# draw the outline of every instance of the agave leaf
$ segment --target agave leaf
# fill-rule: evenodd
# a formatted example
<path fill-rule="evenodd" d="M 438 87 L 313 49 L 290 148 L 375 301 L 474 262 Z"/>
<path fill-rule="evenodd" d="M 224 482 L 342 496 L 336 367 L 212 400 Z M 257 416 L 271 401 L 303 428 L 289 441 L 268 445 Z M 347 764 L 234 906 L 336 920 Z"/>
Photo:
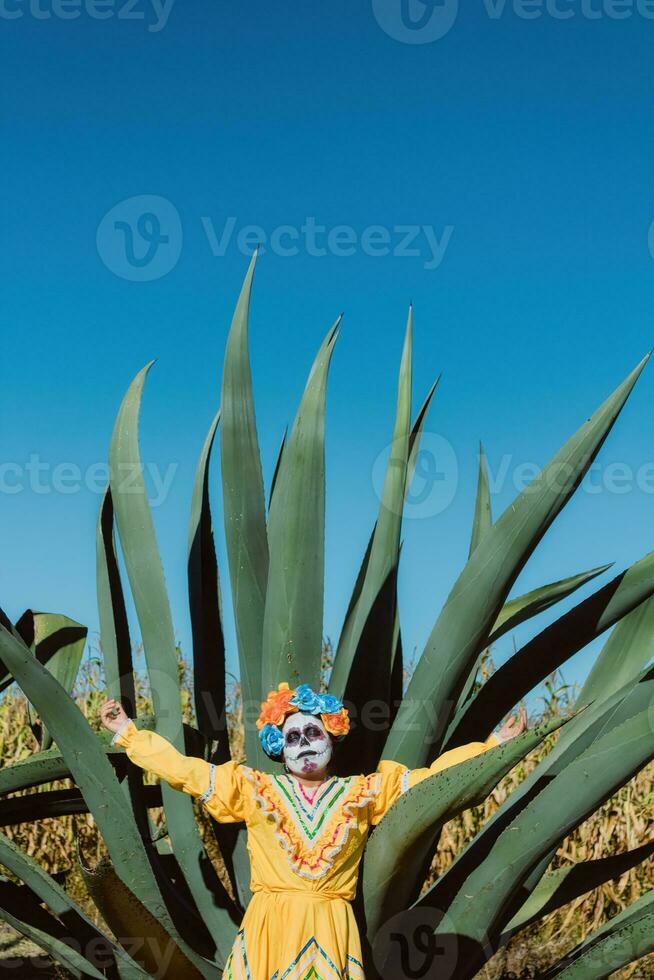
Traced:
<path fill-rule="evenodd" d="M 247 847 L 247 831 L 245 827 L 217 823 L 213 821 L 215 833 L 219 826 L 222 834 L 216 833 L 219 841 L 222 856 L 234 884 L 236 897 L 241 909 L 245 910 L 252 897 L 250 886 L 251 874 L 250 857 Z M 232 832 L 233 840 L 228 840 L 226 846 L 223 842 L 225 837 L 225 831 Z"/>
<path fill-rule="evenodd" d="M 409 494 L 412 482 L 420 452 L 421 439 L 429 408 L 434 395 L 441 379 L 440 374 L 432 385 L 412 425 L 409 440 L 409 451 L 405 492 L 405 497 Z"/>
<path fill-rule="evenodd" d="M 611 563 L 536 589 L 509 601 L 505 604 L 499 615 L 487 644 L 489 646 L 516 626 L 539 614 L 573 593 L 588 582 L 611 567 Z M 450 731 L 454 729 L 458 719 L 462 717 L 464 705 L 469 702 L 483 656 L 483 650 L 466 682 L 458 703 L 456 713 Z"/>
<path fill-rule="evenodd" d="M 17 846 L 13 840 L 0 833 L 0 863 L 18 877 L 39 901 L 46 903 L 53 914 L 66 923 L 69 934 L 73 933 L 80 942 L 80 950 L 84 943 L 91 945 L 93 949 L 99 952 L 98 944 L 102 945 L 104 954 L 109 951 L 120 967 L 120 975 L 126 980 L 140 980 L 149 976 L 119 945 L 115 945 L 111 939 L 94 923 L 54 877 L 48 874 L 36 860 Z"/>
<path fill-rule="evenodd" d="M 77 978 L 91 977 L 103 980 L 105 975 L 71 945 L 71 938 L 67 929 L 53 916 L 43 909 L 24 886 L 19 886 L 11 882 L 0 882 L 0 918 L 51 955 L 54 960 L 62 964 Z"/>
<path fill-rule="evenodd" d="M 171 696 L 179 691 L 175 636 L 154 526 L 146 493 L 138 443 L 138 423 L 143 387 L 152 361 L 134 379 L 123 400 L 115 422 L 109 453 L 111 496 L 125 564 L 139 621 L 151 685 L 155 719 L 161 720 L 161 733 L 180 750 L 182 728 L 181 707 L 178 697 Z"/>
<path fill-rule="evenodd" d="M 421 438 L 428 410 L 440 379 L 440 375 L 430 389 L 412 426 L 409 442 L 409 457 L 405 495 L 405 499 L 410 489 L 413 474 L 415 470 L 420 449 Z M 342 646 L 344 638 L 350 634 L 355 610 L 365 580 L 373 542 L 377 525 L 376 521 L 368 541 L 366 551 L 358 573 L 354 588 L 352 592 L 344 620 L 339 642 Z"/>
<path fill-rule="evenodd" d="M 654 598 L 650 598 L 638 606 L 620 620 L 612 631 L 595 661 L 577 698 L 577 704 L 581 705 L 597 699 L 605 699 L 634 678 L 642 667 L 652 659 L 652 638 L 654 634 Z"/>
<path fill-rule="evenodd" d="M 502 636 L 519 625 L 536 616 L 572 594 L 593 579 L 611 568 L 613 563 L 603 565 L 543 586 L 508 601 L 503 607 L 495 623 L 488 641 L 489 645 L 495 642 Z"/>
<path fill-rule="evenodd" d="M 32 754 L 17 762 L 0 769 L 0 796 L 10 792 L 53 781 L 72 777 L 68 763 L 57 746 L 53 745 L 50 749 Z M 124 749 L 111 742 L 112 734 L 103 728 L 93 734 L 121 778 L 126 769 Z M 200 756 L 205 754 L 206 742 L 199 732 L 193 726 L 184 724 L 184 738 L 187 754 Z M 144 715 L 139 720 L 139 728 L 155 729 L 153 715 Z"/>
<path fill-rule="evenodd" d="M 50 790 L 15 796 L 0 801 L 0 827 L 4 827 L 27 823 L 34 823 L 45 819 L 89 812 L 89 807 L 80 791 L 74 788 L 66 788 L 59 790 Z M 161 806 L 161 793 L 159 787 L 145 786 L 143 794 L 144 802 L 148 807 Z"/>
<path fill-rule="evenodd" d="M 395 602 L 395 612 L 392 639 L 392 662 L 390 684 L 390 725 L 393 722 L 402 699 L 404 684 L 404 662 L 399 604 L 396 589 Z M 402 544 L 400 544 L 400 555 L 401 557 Z"/>
<path fill-rule="evenodd" d="M 250 889 L 250 859 L 247 847 L 247 830 L 243 824 L 233 824 L 219 823 L 207 814 L 220 849 L 220 854 L 232 886 L 235 898 L 234 905 L 234 918 L 241 918 L 252 897 L 252 893 Z"/>
<path fill-rule="evenodd" d="M 5 664 L 0 659 L 0 693 L 14 682 L 14 678 L 7 669 Z M 18 638 L 22 640 L 22 638 L 9 618 L 0 606 L 0 624 Z M 48 656 L 53 656 L 56 651 L 52 650 Z"/>
<path fill-rule="evenodd" d="M 599 694 L 588 706 L 583 705 L 582 727 L 577 726 L 577 719 L 563 731 L 554 750 L 547 761 L 552 772 L 559 771 L 596 739 L 610 731 L 651 703 L 654 698 L 654 668 L 645 667 L 637 677 L 631 676 L 629 669 L 624 673 L 628 678 L 618 690 L 613 690 L 612 684 L 607 684 L 606 698 Z M 544 855 L 541 862 L 532 872 L 524 883 L 524 891 L 528 894 L 537 888 L 544 872 L 555 854 L 555 849 Z M 521 797 L 527 797 L 532 787 L 529 782 L 534 778 L 548 778 L 542 771 L 542 766 L 538 766 L 536 771 L 512 795 L 513 809 L 521 807 Z M 637 644 L 641 638 L 640 630 L 624 631 L 625 641 L 635 640 Z M 633 659 L 632 670 L 640 656 L 643 660 L 642 651 Z M 486 828 L 492 835 L 494 829 L 491 820 Z M 581 696 L 577 701 L 577 706 L 583 702 Z M 627 665 L 628 657 L 622 662 Z M 635 612 L 642 609 L 642 604 Z"/>
<path fill-rule="evenodd" d="M 138 443 L 138 422 L 142 392 L 149 364 L 135 378 L 124 397 L 115 424 L 109 451 L 110 481 L 116 521 L 126 568 L 140 626 L 151 690 L 157 731 L 180 751 L 184 751 L 183 728 L 175 636 L 155 531 L 145 487 Z M 229 900 L 203 845 L 195 818 L 192 797 L 174 790 L 165 780 L 162 789 L 162 798 L 172 844 L 199 911 L 214 939 L 220 956 L 226 959 L 234 937 L 234 926 L 226 910 Z"/>
<path fill-rule="evenodd" d="M 264 609 L 269 563 L 263 482 L 256 425 L 248 348 L 248 315 L 256 257 L 256 252 L 250 264 L 233 317 L 226 348 L 221 395 L 221 467 L 225 532 L 238 648 L 245 726 L 245 747 L 248 763 L 257 768 L 267 764 L 252 717 L 262 698 L 262 648 Z"/>
<path fill-rule="evenodd" d="M 213 761 L 220 763 L 230 761 L 230 752 L 227 731 L 225 677 L 225 646 L 223 633 L 219 574 L 214 542 L 209 496 L 208 481 L 211 453 L 220 416 L 219 411 L 214 418 L 204 443 L 195 475 L 189 530 L 188 557 L 188 588 L 193 641 L 194 695 L 198 729 L 209 739 L 218 739 L 217 755 Z"/>
<path fill-rule="evenodd" d="M 5 665 L 0 663 L 0 694 L 16 680 L 7 669 L 6 671 Z M 14 632 L 13 625 L 10 631 L 14 635 L 19 636 Z M 52 650 L 49 656 L 54 656 L 56 651 Z M 44 662 L 47 663 L 47 657 Z"/>
<path fill-rule="evenodd" d="M 489 488 L 487 465 L 482 443 L 480 441 L 479 454 L 479 469 L 476 500 L 469 554 L 469 558 L 492 526 L 492 513 Z"/>
<path fill-rule="evenodd" d="M 94 869 L 85 864 L 77 841 L 77 857 L 81 875 L 88 892 L 107 924 L 119 941 L 127 941 L 128 948 L 132 947 L 148 973 L 170 980 L 197 980 L 201 975 L 194 964 L 188 959 L 162 924 L 138 899 L 116 873 L 109 861 L 103 857 Z"/>
<path fill-rule="evenodd" d="M 123 589 L 117 555 L 114 531 L 114 511 L 111 490 L 107 485 L 100 509 L 96 531 L 96 583 L 101 645 L 108 697 L 119 700 L 130 717 L 136 716 L 136 696 L 133 671 L 132 648 Z"/>
<path fill-rule="evenodd" d="M 589 936 L 567 956 L 543 975 L 543 980 L 552 980 L 556 977 L 562 980 L 590 980 L 607 977 L 621 968 L 654 951 L 654 889 L 649 891 L 634 903 L 614 917 Z"/>
<path fill-rule="evenodd" d="M 0 769 L 0 795 L 59 779 L 70 777 L 69 768 L 58 748 L 54 746 L 43 752 L 38 752 L 24 759 Z"/>
<path fill-rule="evenodd" d="M 399 376 L 396 417 L 380 506 L 360 594 L 351 617 L 347 618 L 339 641 L 329 687 L 330 692 L 341 698 L 349 697 L 348 680 L 355 658 L 360 656 L 365 660 L 365 654 L 358 649 L 366 624 L 376 603 L 379 610 L 379 595 L 396 572 L 398 562 L 402 515 L 407 483 L 411 425 L 412 331 L 412 312 L 410 308 L 407 324 Z M 385 647 L 372 654 L 368 664 L 374 663 L 374 673 L 378 673 L 389 682 L 392 659 L 392 651 L 388 640 Z"/>
<path fill-rule="evenodd" d="M 280 470 L 287 437 L 287 430 L 285 429 L 280 445 L 272 478 L 269 495 L 269 511 L 271 504 Z"/>
<path fill-rule="evenodd" d="M 88 629 L 65 615 L 39 612 L 28 609 L 16 623 L 16 631 L 28 646 L 33 647 L 40 662 L 48 664 L 48 669 L 68 692 L 72 691 L 77 676 Z M 49 655 L 49 650 L 53 650 L 53 656 Z"/>
<path fill-rule="evenodd" d="M 61 779 L 73 778 L 68 763 L 57 746 L 53 745 L 50 749 L 32 754 L 10 765 L 0 768 L 0 795 Z M 127 768 L 124 749 L 111 742 L 112 734 L 103 728 L 93 734 L 121 779 Z M 193 726 L 184 724 L 184 737 L 187 754 L 198 756 L 206 754 L 206 741 Z M 155 729 L 154 718 L 150 715 L 144 715 L 139 720 L 139 728 Z"/>
<path fill-rule="evenodd" d="M 561 718 L 522 734 L 508 742 L 428 777 L 404 793 L 383 818 L 367 846 L 363 878 L 365 913 L 369 939 L 373 942 L 378 929 L 393 916 L 410 905 L 417 897 L 420 886 L 425 876 L 425 865 L 432 856 L 434 844 L 443 825 L 464 810 L 483 802 L 501 778 L 551 733 L 564 724 Z"/>
<path fill-rule="evenodd" d="M 2 608 L 0 606 L 0 624 L 4 626 L 7 629 L 13 632 L 14 631 L 14 627 L 9 618 Z"/>
<path fill-rule="evenodd" d="M 479 453 L 479 464 L 475 510 L 473 518 L 473 525 L 468 558 L 472 555 L 477 546 L 492 526 L 492 512 L 489 488 L 487 463 L 482 444 L 480 440 Z M 472 693 L 484 653 L 482 648 L 462 687 L 457 704 L 457 712 L 467 702 Z M 486 646 L 490 646 L 490 638 Z M 502 616 L 502 610 L 498 619 Z"/>
<path fill-rule="evenodd" d="M 577 758 L 545 785 L 498 837 L 486 857 L 468 876 L 463 890 L 456 895 L 447 910 L 449 923 L 468 940 L 461 965 L 461 978 L 471 976 L 480 967 L 487 938 L 502 926 L 505 911 L 532 870 L 546 855 L 654 757 L 651 722 L 651 706 L 648 707 L 598 739 Z"/>
<path fill-rule="evenodd" d="M 560 768 L 569 760 L 580 753 L 588 742 L 599 737 L 621 724 L 626 719 L 630 718 L 654 699 L 654 669 L 646 668 L 641 673 L 640 677 L 631 676 L 616 692 L 608 683 L 606 697 L 598 695 L 588 708 L 583 704 L 584 715 L 588 717 L 588 723 L 585 729 L 575 736 L 574 725 L 569 726 L 562 734 L 553 754 L 554 769 Z M 524 883 L 523 890 L 528 895 L 538 888 L 545 870 L 555 855 L 557 849 L 552 849 L 534 869 Z M 625 634 L 626 642 L 632 634 Z M 577 707 L 582 703 L 580 697 L 577 701 Z M 638 633 L 632 635 L 637 638 Z"/>
<path fill-rule="evenodd" d="M 96 588 L 100 628 L 100 641 L 106 681 L 107 696 L 119 700 L 129 717 L 136 717 L 137 703 L 132 656 L 132 648 L 123 588 L 118 560 L 114 530 L 114 511 L 110 485 L 105 490 L 99 513 L 96 530 Z M 127 805 L 131 807 L 139 831 L 145 840 L 150 836 L 149 795 L 144 784 L 142 772 L 133 766 L 129 766 L 126 759 L 118 761 L 122 751 L 110 741 L 109 746 L 117 750 L 110 755 L 121 780 L 126 776 L 123 786 Z M 107 733 L 101 730 L 100 737 Z"/>
<path fill-rule="evenodd" d="M 423 764 L 437 752 L 463 686 L 483 647 L 515 580 L 548 528 L 579 485 L 610 431 L 646 362 L 646 357 L 505 511 L 476 548 L 454 586 L 428 640 L 392 729 L 384 751 L 385 756 L 413 767 Z M 416 724 L 417 708 L 424 724 Z"/>
<path fill-rule="evenodd" d="M 343 638 L 351 632 L 355 612 L 361 593 L 366 576 L 377 523 L 376 521 L 369 538 L 364 556 L 360 566 L 352 593 L 349 602 L 339 640 L 339 645 L 345 642 Z"/>
<path fill-rule="evenodd" d="M 382 585 L 363 627 L 354 661 L 351 668 L 344 700 L 352 712 L 353 724 L 346 740 L 338 748 L 338 769 L 344 775 L 375 771 L 392 719 L 391 689 L 393 680 L 396 645 L 394 634 L 397 592 L 397 567 L 394 567 Z M 360 717 L 353 713 L 359 705 L 363 709 Z M 375 664 L 375 669 L 371 671 L 371 663 Z"/>
<path fill-rule="evenodd" d="M 516 820 L 532 799 L 537 798 L 542 788 L 548 785 L 600 737 L 608 734 L 620 725 L 648 708 L 654 697 L 654 668 L 642 672 L 636 683 L 631 682 L 604 702 L 595 702 L 581 711 L 560 731 L 556 743 L 547 756 L 514 790 L 471 842 L 467 845 L 437 882 L 420 899 L 417 905 L 445 909 L 464 888 L 469 877 L 483 861 L 507 826 Z M 502 913 L 502 927 L 508 922 L 539 883 L 556 849 L 543 853 L 512 903 Z"/>
<path fill-rule="evenodd" d="M 544 875 L 525 903 L 507 925 L 500 938 L 501 945 L 506 945 L 515 934 L 533 922 L 556 910 L 605 883 L 611 880 L 615 880 L 654 854 L 654 841 L 650 841 L 637 848 L 618 854 L 603 858 L 581 862 L 558 868 Z"/>
<path fill-rule="evenodd" d="M 16 632 L 33 651 L 42 663 L 47 663 L 48 669 L 69 693 L 73 690 L 86 641 L 87 631 L 86 627 L 63 615 L 38 612 L 28 609 L 16 623 Z M 29 719 L 33 731 L 38 738 L 41 748 L 45 750 L 51 746 L 53 740 L 47 730 L 39 724 L 33 706 L 28 704 Z"/>
<path fill-rule="evenodd" d="M 646 556 L 565 614 L 531 640 L 492 675 L 455 720 L 448 738 L 448 745 L 463 744 L 492 729 L 515 704 L 562 663 L 634 609 L 654 593 L 654 552 Z"/>
<path fill-rule="evenodd" d="M 19 761 L 0 768 L 0 796 L 10 792 L 26 789 L 33 786 L 61 779 L 70 778 L 70 769 L 58 746 L 54 745 L 50 748 L 40 752 L 36 752 Z M 119 756 L 125 754 L 120 752 L 119 747 L 111 744 L 111 733 L 104 730 L 96 734 L 110 760 L 117 762 Z"/>
<path fill-rule="evenodd" d="M 35 706 L 68 763 L 71 775 L 84 797 L 110 853 L 118 874 L 155 917 L 160 920 L 204 976 L 208 978 L 215 973 L 215 964 L 204 959 L 182 941 L 171 919 L 152 871 L 142 840 L 130 809 L 125 806 L 125 798 L 102 744 L 71 697 L 25 645 L 0 625 L 0 655 L 27 697 Z"/>
<path fill-rule="evenodd" d="M 339 318 L 327 333 L 312 367 L 288 442 L 285 447 L 268 520 L 269 564 L 263 630 L 263 691 L 275 688 L 280 681 L 287 681 L 291 687 L 308 682 L 314 689 L 320 686 L 322 643 L 322 617 L 324 597 L 324 524 L 325 490 L 324 429 L 327 377 L 334 345 L 338 334 Z"/>
<path fill-rule="evenodd" d="M 231 760 L 227 724 L 225 672 L 225 646 L 222 625 L 222 607 L 218 566 L 216 556 L 209 499 L 208 480 L 212 449 L 220 416 L 220 410 L 212 422 L 201 453 L 196 472 L 189 530 L 188 569 L 189 596 L 193 639 L 194 663 L 194 692 L 198 727 L 209 740 L 217 739 L 218 745 L 210 760 L 217 765 Z M 223 859 L 233 886 L 240 895 L 248 883 L 236 880 L 241 868 L 233 853 L 243 829 L 212 822 Z"/>

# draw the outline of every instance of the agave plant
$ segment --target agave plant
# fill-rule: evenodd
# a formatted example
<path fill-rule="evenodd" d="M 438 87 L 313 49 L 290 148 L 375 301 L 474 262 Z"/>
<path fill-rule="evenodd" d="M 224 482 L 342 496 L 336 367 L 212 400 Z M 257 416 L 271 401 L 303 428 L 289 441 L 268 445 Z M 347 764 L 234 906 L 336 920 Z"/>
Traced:
<path fill-rule="evenodd" d="M 609 565 L 573 574 L 521 596 L 510 594 L 522 569 L 598 454 L 648 358 L 642 360 L 495 522 L 492 515 L 485 459 L 482 451 L 468 559 L 435 622 L 407 689 L 403 691 L 403 639 L 397 596 L 403 513 L 436 383 L 412 418 L 412 315 L 409 311 L 399 374 L 396 414 L 380 507 L 352 591 L 327 685 L 359 720 L 337 756 L 342 772 L 373 771 L 384 757 L 418 768 L 447 748 L 487 736 L 509 710 L 570 656 L 613 627 L 579 695 L 574 715 L 552 740 L 553 748 L 431 888 L 422 889 L 444 822 L 484 799 L 501 778 L 561 722 L 541 727 L 419 784 L 402 796 L 370 837 L 357 902 L 369 977 L 473 977 L 489 957 L 533 921 L 641 862 L 654 851 L 650 842 L 628 853 L 549 871 L 559 843 L 654 757 L 654 670 L 649 666 L 654 636 L 654 552 L 645 556 L 539 631 L 482 685 L 478 677 L 479 660 L 490 644 L 606 572 Z M 107 690 L 136 718 L 132 651 L 116 537 L 120 546 L 140 628 L 153 700 L 153 716 L 138 718 L 187 753 L 218 763 L 229 759 L 221 595 L 209 496 L 211 454 L 220 429 L 222 502 L 245 719 L 245 749 L 249 765 L 267 769 L 274 766 L 261 750 L 254 723 L 262 698 L 281 680 L 320 686 L 323 628 L 325 487 L 324 430 L 327 376 L 340 322 L 330 327 L 316 355 L 290 434 L 283 440 L 266 499 L 258 443 L 248 352 L 248 314 L 255 262 L 253 258 L 236 307 L 226 347 L 220 406 L 200 452 L 191 506 L 188 546 L 188 590 L 192 631 L 196 726 L 183 725 L 172 615 L 143 478 L 138 441 L 139 408 L 149 365 L 135 377 L 120 407 L 109 449 L 110 478 L 97 525 L 97 596 Z M 0 886 L 0 915 L 79 977 L 211 977 L 223 968 L 250 893 L 243 828 L 212 823 L 228 877 L 219 875 L 203 844 L 191 798 L 166 784 L 150 786 L 105 733 L 94 732 L 70 695 L 84 629 L 69 621 L 32 613 L 14 625 L 3 615 L 0 627 L 1 686 L 16 681 L 40 718 L 40 751 L 0 772 L 0 813 L 5 825 L 85 809 L 94 816 L 109 857 L 92 869 L 78 855 L 88 889 L 114 936 L 96 927 L 55 879 L 0 833 L 0 863 L 23 884 L 5 878 Z M 547 976 L 569 978 L 601 977 L 654 949 L 654 896 L 650 892 L 571 951 Z M 77 788 L 8 798 L 6 794 L 68 776 Z M 365 724 L 363 710 L 371 702 L 388 706 L 383 723 Z M 148 809 L 163 805 L 166 832 L 157 834 Z M 122 475 L 132 473 L 128 493 Z"/>

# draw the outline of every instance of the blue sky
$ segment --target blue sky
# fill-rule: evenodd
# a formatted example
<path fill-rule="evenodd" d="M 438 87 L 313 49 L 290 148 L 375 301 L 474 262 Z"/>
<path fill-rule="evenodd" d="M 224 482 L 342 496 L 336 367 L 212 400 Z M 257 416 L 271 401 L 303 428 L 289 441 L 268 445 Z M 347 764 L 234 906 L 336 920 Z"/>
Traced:
<path fill-rule="evenodd" d="M 411 0 L 403 19 L 399 0 L 303 4 L 279 0 L 160 5 L 90 0 L 2 0 L 0 42 L 4 75 L 3 239 L 0 541 L 0 603 L 15 618 L 28 606 L 67 613 L 96 630 L 94 533 L 102 471 L 115 414 L 132 376 L 152 357 L 158 359 L 147 383 L 140 436 L 144 460 L 173 481 L 154 513 L 179 639 L 188 653 L 190 632 L 185 594 L 186 528 L 195 460 L 219 399 L 223 352 L 230 317 L 247 261 L 248 225 L 260 226 L 269 244 L 258 266 L 251 322 L 252 364 L 266 486 L 283 429 L 291 421 L 315 351 L 337 313 L 346 312 L 331 371 L 327 418 L 327 527 L 325 633 L 335 640 L 377 507 L 375 462 L 390 439 L 407 303 L 415 305 L 415 408 L 438 373 L 444 373 L 427 428 L 447 473 L 405 526 L 400 598 L 406 649 L 419 652 L 467 554 L 480 437 L 498 481 L 492 502 L 497 516 L 514 496 L 521 463 L 543 464 L 653 345 L 654 269 L 648 241 L 654 210 L 651 56 L 654 29 L 647 3 L 562 0 L 543 5 L 474 1 L 463 9 Z M 581 490 L 548 534 L 519 580 L 516 592 L 613 560 L 618 571 L 650 551 L 654 501 L 652 411 L 654 375 L 648 367 L 602 452 L 592 494 Z M 218 467 L 211 478 L 220 556 L 224 558 Z M 568 680 L 583 679 L 597 644 L 564 669 Z M 145 212 L 154 215 L 139 237 L 133 223 Z M 512 649 L 508 636 L 495 651 L 499 661 Z M 129 235 L 136 264 L 126 259 Z"/>

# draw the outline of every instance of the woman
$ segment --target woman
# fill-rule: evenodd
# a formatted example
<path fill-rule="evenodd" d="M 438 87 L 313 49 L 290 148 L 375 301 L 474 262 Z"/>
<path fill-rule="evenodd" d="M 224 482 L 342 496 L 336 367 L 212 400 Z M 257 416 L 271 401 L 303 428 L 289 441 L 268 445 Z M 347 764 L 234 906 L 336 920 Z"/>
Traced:
<path fill-rule="evenodd" d="M 270 758 L 284 761 L 284 773 L 271 775 L 234 762 L 218 765 L 179 753 L 170 742 L 155 732 L 138 729 L 116 700 L 106 700 L 101 709 L 102 721 L 135 764 L 162 777 L 172 786 L 199 799 L 216 821 L 228 823 L 244 822 L 247 826 L 253 897 L 247 909 L 222 978 L 251 978 L 255 980 L 299 980 L 308 976 L 357 980 L 364 977 L 360 941 L 351 903 L 355 895 L 359 867 L 370 826 L 376 825 L 401 794 L 428 776 L 477 755 L 522 732 L 527 727 L 524 709 L 484 742 L 475 742 L 442 754 L 430 767 L 412 770 L 392 761 L 381 761 L 377 773 L 342 778 L 328 775 L 334 742 L 345 737 L 349 730 L 348 712 L 334 695 L 316 693 L 306 683 L 293 690 L 284 682 L 262 704 L 257 726 L 264 750 Z"/>

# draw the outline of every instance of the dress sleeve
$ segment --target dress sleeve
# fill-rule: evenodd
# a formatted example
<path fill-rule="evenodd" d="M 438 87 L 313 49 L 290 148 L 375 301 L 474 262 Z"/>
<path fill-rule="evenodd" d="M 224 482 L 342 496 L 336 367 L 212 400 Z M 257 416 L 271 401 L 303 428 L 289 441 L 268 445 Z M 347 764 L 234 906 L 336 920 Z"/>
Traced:
<path fill-rule="evenodd" d="M 211 815 L 219 822 L 233 823 L 245 820 L 244 808 L 247 797 L 242 781 L 241 767 L 232 761 L 218 766 L 198 757 L 187 756 L 181 753 L 166 739 L 156 732 L 138 728 L 132 719 L 127 719 L 110 741 L 125 748 L 127 756 L 138 766 L 157 775 L 174 788 L 199 799 Z"/>
<path fill-rule="evenodd" d="M 418 768 L 411 770 L 399 763 L 387 760 L 381 761 L 378 767 L 381 777 L 379 792 L 376 798 L 372 819 L 372 824 L 377 824 L 402 794 L 426 778 L 452 766 L 472 758 L 500 744 L 502 740 L 495 734 L 491 734 L 485 742 L 473 742 L 445 752 L 434 761 L 430 767 Z"/>

